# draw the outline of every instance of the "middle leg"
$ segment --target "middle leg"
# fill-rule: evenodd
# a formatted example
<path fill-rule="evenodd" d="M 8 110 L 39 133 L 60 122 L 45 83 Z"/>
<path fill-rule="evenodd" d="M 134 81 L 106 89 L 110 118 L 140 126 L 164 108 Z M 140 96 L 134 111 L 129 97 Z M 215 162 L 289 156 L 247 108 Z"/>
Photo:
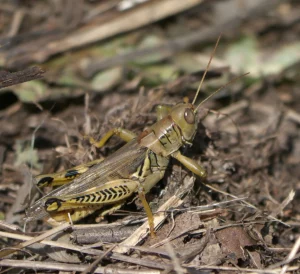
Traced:
<path fill-rule="evenodd" d="M 136 134 L 129 130 L 121 128 L 114 128 L 110 130 L 97 142 L 93 137 L 88 137 L 90 143 L 98 148 L 99 148 L 103 147 L 108 140 L 113 136 L 115 135 L 120 137 L 120 138 L 126 142 L 128 142 L 135 138 L 136 136 Z"/>

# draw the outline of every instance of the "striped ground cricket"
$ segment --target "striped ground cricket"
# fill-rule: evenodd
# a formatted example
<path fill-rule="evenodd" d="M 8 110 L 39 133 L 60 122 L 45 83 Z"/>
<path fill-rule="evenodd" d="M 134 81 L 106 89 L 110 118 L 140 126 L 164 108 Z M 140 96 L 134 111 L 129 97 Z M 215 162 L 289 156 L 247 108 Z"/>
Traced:
<path fill-rule="evenodd" d="M 163 177 L 171 157 L 175 158 L 184 166 L 202 179 L 206 178 L 206 170 L 194 160 L 181 154 L 179 149 L 184 146 L 191 146 L 197 130 L 197 123 L 196 114 L 201 104 L 230 83 L 223 86 L 209 96 L 197 106 L 195 106 L 196 100 L 220 39 L 219 37 L 210 58 L 192 103 L 179 103 L 172 107 L 161 105 L 157 107 L 157 122 L 137 135 L 130 131 L 122 128 L 115 128 L 106 133 L 98 143 L 91 137 L 90 142 L 100 149 L 115 134 L 128 143 L 103 160 L 96 160 L 59 173 L 39 175 L 35 179 L 39 188 L 50 185 L 60 186 L 41 198 L 28 208 L 26 221 L 42 219 L 53 225 L 70 221 L 77 221 L 100 209 L 100 216 L 111 214 L 124 205 L 127 199 L 137 193 L 147 215 L 151 235 L 154 235 L 153 215 L 145 196 Z"/>

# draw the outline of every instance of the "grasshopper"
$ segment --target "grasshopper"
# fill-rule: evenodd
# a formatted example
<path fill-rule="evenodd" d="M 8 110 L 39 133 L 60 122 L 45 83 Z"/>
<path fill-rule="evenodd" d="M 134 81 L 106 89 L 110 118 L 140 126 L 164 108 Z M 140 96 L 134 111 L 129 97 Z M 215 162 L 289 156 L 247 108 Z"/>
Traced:
<path fill-rule="evenodd" d="M 98 142 L 91 138 L 91 143 L 100 148 L 115 134 L 128 143 L 102 161 L 98 160 L 74 168 L 61 173 L 41 175 L 36 177 L 38 188 L 50 184 L 60 186 L 34 203 L 27 211 L 26 221 L 31 221 L 46 218 L 50 224 L 69 221 L 77 221 L 99 209 L 101 216 L 111 214 L 122 206 L 128 198 L 137 193 L 145 209 L 148 219 L 151 234 L 154 235 L 153 215 L 144 195 L 162 179 L 171 157 L 176 159 L 189 170 L 203 179 L 207 176 L 204 168 L 194 160 L 181 154 L 180 148 L 186 145 L 191 146 L 197 130 L 197 121 L 196 116 L 199 106 L 194 105 L 220 38 L 219 37 L 192 103 L 179 103 L 172 107 L 168 106 L 158 106 L 157 111 L 158 121 L 137 136 L 131 131 L 121 128 L 112 129 Z M 225 85 L 209 96 L 205 101 L 225 86 Z"/>

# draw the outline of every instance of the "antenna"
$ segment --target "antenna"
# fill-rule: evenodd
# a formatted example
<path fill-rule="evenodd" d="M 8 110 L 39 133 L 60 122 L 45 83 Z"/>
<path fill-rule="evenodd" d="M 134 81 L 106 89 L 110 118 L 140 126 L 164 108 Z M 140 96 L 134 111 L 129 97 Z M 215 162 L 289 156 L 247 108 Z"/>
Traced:
<path fill-rule="evenodd" d="M 220 34 L 219 36 L 216 43 L 212 53 L 211 53 L 209 61 L 206 68 L 199 85 L 197 91 L 193 100 L 192 102 L 193 106 L 197 98 L 203 83 L 208 70 L 210 66 L 212 60 L 215 54 L 215 52 L 218 46 L 221 36 Z"/>
<path fill-rule="evenodd" d="M 245 73 L 241 75 L 234 78 L 228 82 L 224 85 L 219 88 L 211 94 L 201 102 L 199 104 L 196 108 L 195 111 L 196 112 L 199 107 L 209 99 L 217 93 L 222 89 L 228 86 L 237 80 L 249 74 L 250 74 L 250 72 L 246 72 L 248 73 Z"/>

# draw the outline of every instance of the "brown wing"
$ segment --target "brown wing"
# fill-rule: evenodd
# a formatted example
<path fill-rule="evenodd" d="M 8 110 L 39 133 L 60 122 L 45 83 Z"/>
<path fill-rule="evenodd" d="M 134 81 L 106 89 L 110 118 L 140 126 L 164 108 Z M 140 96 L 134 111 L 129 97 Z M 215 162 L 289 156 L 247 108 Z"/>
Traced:
<path fill-rule="evenodd" d="M 27 216 L 26 220 L 29 221 L 40 219 L 49 215 L 45 210 L 44 205 L 45 201 L 50 197 L 62 197 L 68 195 L 79 195 L 83 192 L 93 187 L 98 186 L 112 180 L 120 178 L 128 178 L 137 168 L 143 162 L 147 148 L 141 147 L 135 139 L 134 139 L 109 156 L 102 162 L 94 166 L 86 172 L 72 181 L 54 190 L 40 199 L 27 210 Z"/>

